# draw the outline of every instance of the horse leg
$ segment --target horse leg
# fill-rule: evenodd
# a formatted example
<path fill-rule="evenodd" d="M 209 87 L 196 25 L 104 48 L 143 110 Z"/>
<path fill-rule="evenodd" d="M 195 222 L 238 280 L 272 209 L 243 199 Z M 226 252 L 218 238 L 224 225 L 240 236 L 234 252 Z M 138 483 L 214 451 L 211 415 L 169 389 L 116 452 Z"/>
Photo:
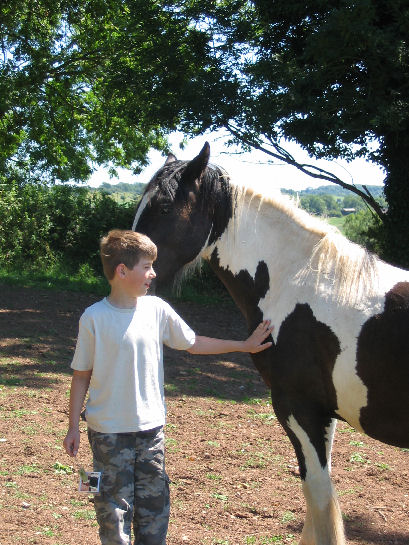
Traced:
<path fill-rule="evenodd" d="M 301 426 L 292 414 L 287 421 L 287 426 L 292 431 L 290 435 L 296 450 L 300 465 L 303 484 L 303 490 L 307 506 L 306 520 L 299 545 L 345 545 L 342 517 L 336 494 L 330 478 L 331 450 L 335 427 L 335 421 L 326 429 L 326 436 L 321 439 L 325 442 L 326 464 L 323 465 L 314 446 L 305 430 Z"/>

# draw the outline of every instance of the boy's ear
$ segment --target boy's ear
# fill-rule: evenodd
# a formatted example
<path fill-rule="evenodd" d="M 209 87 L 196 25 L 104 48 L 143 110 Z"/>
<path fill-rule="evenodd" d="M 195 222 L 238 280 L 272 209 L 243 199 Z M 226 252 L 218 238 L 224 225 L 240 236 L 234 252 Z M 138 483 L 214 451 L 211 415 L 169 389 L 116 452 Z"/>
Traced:
<path fill-rule="evenodd" d="M 126 274 L 126 267 L 123 263 L 119 263 L 115 269 L 115 273 L 118 277 L 123 278 Z"/>

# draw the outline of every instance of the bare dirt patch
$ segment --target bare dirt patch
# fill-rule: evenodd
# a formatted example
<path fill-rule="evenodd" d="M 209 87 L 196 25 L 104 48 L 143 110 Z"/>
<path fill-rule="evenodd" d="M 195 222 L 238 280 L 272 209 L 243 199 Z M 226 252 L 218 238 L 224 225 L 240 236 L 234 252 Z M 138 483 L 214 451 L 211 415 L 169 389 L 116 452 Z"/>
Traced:
<path fill-rule="evenodd" d="M 296 544 L 300 536 L 305 512 L 305 506 L 292 447 L 274 416 L 267 391 L 247 355 L 193 357 L 188 354 L 166 350 L 166 365 L 168 412 L 167 437 L 167 470 L 171 479 L 172 509 L 168 543 L 195 545 Z M 99 543 L 92 504 L 87 497 L 77 492 L 78 465 L 62 452 L 62 440 L 66 431 L 70 365 L 80 313 L 97 298 L 88 295 L 8 287 L 0 285 L 0 482 L 0 544 L 93 545 Z M 333 478 L 340 497 L 348 541 L 352 545 L 408 545 L 409 452 L 384 445 L 358 433 L 344 423 L 339 423 L 333 457 Z M 242 318 L 234 307 L 224 303 L 207 308 L 188 303 L 174 305 L 183 317 L 201 334 L 242 339 L 247 333 Z M 88 468 L 92 464 L 83 424 L 83 439 L 77 462 Z"/>

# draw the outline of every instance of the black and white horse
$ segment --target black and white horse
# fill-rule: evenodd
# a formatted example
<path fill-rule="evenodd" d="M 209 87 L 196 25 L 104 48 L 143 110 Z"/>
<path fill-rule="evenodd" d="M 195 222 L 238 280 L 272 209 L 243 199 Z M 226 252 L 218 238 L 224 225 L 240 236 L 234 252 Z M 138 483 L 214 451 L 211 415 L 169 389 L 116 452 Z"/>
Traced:
<path fill-rule="evenodd" d="M 183 268 L 201 259 L 207 260 L 242 312 L 251 331 L 262 319 L 271 319 L 275 327 L 273 348 L 253 356 L 254 363 L 271 391 L 275 414 L 288 435 L 296 452 L 307 505 L 307 513 L 300 544 L 305 545 L 341 545 L 345 543 L 341 514 L 330 476 L 331 450 L 336 420 L 344 420 L 357 429 L 383 442 L 400 447 L 409 447 L 409 273 L 386 264 L 345 239 L 338 231 L 304 212 L 282 196 L 266 196 L 252 189 L 235 186 L 222 169 L 209 165 L 210 146 L 206 143 L 199 155 L 190 161 L 178 161 L 172 154 L 149 183 L 137 210 L 133 228 L 148 235 L 158 246 L 158 258 L 155 268 L 160 282 L 171 279 Z"/>

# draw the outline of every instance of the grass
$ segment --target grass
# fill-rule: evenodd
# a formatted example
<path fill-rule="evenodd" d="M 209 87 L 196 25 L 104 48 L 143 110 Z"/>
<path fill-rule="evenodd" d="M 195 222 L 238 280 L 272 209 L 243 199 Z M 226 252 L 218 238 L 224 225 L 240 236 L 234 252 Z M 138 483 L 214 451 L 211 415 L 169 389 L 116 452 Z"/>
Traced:
<path fill-rule="evenodd" d="M 57 291 L 73 291 L 105 296 L 109 293 L 109 285 L 105 278 L 97 273 L 87 264 L 80 265 L 76 272 L 67 272 L 69 267 L 61 262 L 42 267 L 26 265 L 27 263 L 12 265 L 0 264 L 0 285 L 47 289 Z M 193 276 L 185 280 L 180 293 L 176 293 L 170 288 L 161 289 L 159 295 L 171 301 L 192 302 L 203 305 L 219 305 L 222 300 L 227 303 L 233 303 L 225 288 L 215 276 L 207 264 L 203 264 L 203 272 L 198 272 Z"/>
<path fill-rule="evenodd" d="M 100 295 L 107 295 L 109 288 L 108 284 L 104 277 L 96 275 L 92 269 L 86 265 L 81 266 L 76 273 L 68 273 L 66 267 L 61 264 L 48 267 L 45 271 L 35 267 L 14 267 L 12 268 L 0 266 L 0 284 L 5 284 L 9 286 L 16 286 L 64 291 L 68 291 L 90 293 Z"/>
<path fill-rule="evenodd" d="M 358 452 L 352 454 L 349 460 L 351 462 L 357 463 L 361 463 L 363 464 L 368 463 L 368 460 L 366 456 Z"/>
<path fill-rule="evenodd" d="M 341 233 L 345 232 L 343 230 L 346 217 L 347 216 L 343 216 L 341 217 L 334 217 L 328 218 L 328 223 L 338 228 L 341 232 Z"/>
<path fill-rule="evenodd" d="M 216 481 L 222 480 L 223 477 L 219 474 L 208 473 L 207 472 L 206 477 L 211 480 Z"/>
<path fill-rule="evenodd" d="M 73 467 L 69 465 L 63 464 L 57 461 L 57 462 L 54 463 L 53 468 L 56 474 L 62 474 L 71 475 L 73 472 Z"/>
<path fill-rule="evenodd" d="M 91 509 L 89 510 L 80 510 L 76 511 L 73 513 L 73 517 L 78 520 L 95 520 L 96 518 L 95 510 Z"/>
<path fill-rule="evenodd" d="M 296 543 L 294 534 L 288 534 L 284 535 L 278 534 L 280 535 L 268 536 L 258 536 L 252 535 L 246 536 L 244 541 L 244 545 L 291 545 Z"/>

